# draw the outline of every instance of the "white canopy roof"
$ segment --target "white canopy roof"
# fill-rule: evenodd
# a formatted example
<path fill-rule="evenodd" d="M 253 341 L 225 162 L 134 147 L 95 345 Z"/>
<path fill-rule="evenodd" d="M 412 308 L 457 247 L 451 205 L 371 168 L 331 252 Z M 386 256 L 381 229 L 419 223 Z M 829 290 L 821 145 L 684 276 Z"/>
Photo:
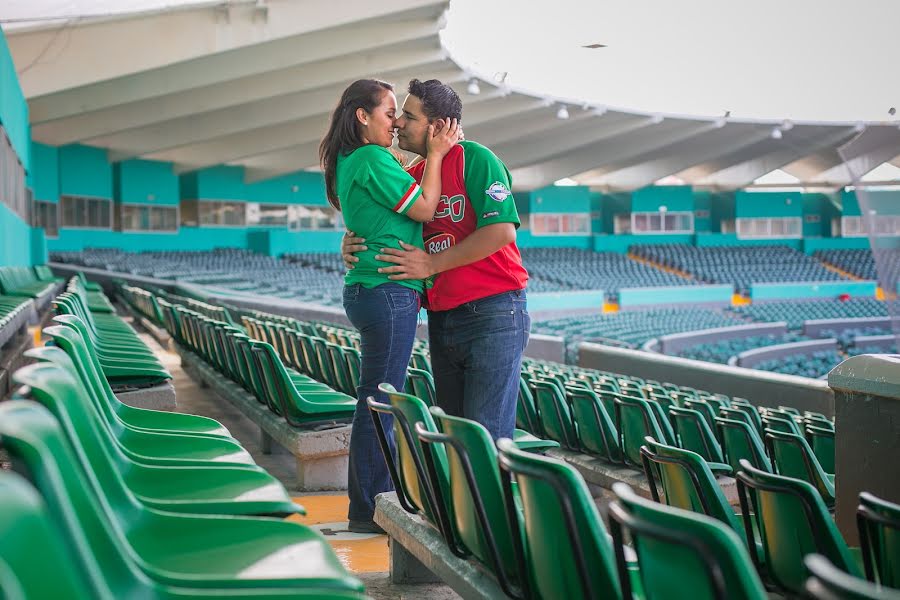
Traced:
<path fill-rule="evenodd" d="M 53 145 L 80 143 L 106 148 L 113 162 L 136 157 L 173 162 L 180 173 L 224 163 L 246 167 L 246 180 L 254 181 L 317 166 L 316 150 L 334 103 L 347 82 L 372 75 L 394 82 L 401 93 L 409 78 L 438 78 L 456 87 L 463 100 L 466 137 L 489 145 L 511 169 L 516 189 L 540 188 L 563 178 L 613 191 L 639 188 L 669 177 L 697 186 L 727 189 L 742 188 L 778 168 L 807 186 L 841 187 L 900 154 L 900 132 L 893 122 L 815 122 L 680 116 L 613 108 L 581 100 L 549 96 L 511 87 L 455 62 L 440 39 L 448 0 L 393 0 L 376 4 L 360 0 L 236 0 L 175 6 L 162 0 L 132 0 L 128 7 L 151 9 L 142 13 L 113 14 L 123 3 L 97 0 L 89 17 L 75 0 L 46 0 L 47 17 L 83 15 L 76 19 L 20 23 L 8 19 L 38 16 L 25 0 L 14 0 L 0 8 L 8 41 L 29 106 L 34 140 Z M 467 90 L 474 76 L 481 90 L 476 96 Z"/>

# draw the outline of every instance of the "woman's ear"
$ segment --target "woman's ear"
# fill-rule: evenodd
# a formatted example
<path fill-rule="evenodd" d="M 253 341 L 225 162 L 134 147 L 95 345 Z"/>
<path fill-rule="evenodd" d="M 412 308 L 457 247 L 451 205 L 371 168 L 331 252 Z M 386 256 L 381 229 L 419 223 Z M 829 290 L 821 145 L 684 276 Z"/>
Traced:
<path fill-rule="evenodd" d="M 356 118 L 362 125 L 366 126 L 368 123 L 368 115 L 364 109 L 360 107 L 356 111 Z"/>

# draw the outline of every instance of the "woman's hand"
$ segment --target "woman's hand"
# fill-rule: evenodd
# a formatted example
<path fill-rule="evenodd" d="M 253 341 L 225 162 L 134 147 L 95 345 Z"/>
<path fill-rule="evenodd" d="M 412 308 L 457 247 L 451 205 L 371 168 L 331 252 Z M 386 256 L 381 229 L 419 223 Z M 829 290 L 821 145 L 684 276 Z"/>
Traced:
<path fill-rule="evenodd" d="M 459 122 L 455 119 L 439 119 L 428 127 L 427 148 L 428 156 L 444 156 L 459 142 L 461 133 Z"/>

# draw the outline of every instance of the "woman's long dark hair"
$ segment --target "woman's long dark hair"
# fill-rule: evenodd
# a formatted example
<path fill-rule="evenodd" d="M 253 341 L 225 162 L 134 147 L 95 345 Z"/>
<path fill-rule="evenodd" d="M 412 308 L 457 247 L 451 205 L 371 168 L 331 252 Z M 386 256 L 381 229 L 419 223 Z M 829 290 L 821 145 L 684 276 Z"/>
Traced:
<path fill-rule="evenodd" d="M 380 104 L 384 91 L 393 92 L 393 86 L 383 81 L 372 79 L 362 79 L 354 82 L 345 89 L 332 115 L 329 128 L 319 147 L 319 156 L 325 179 L 327 197 L 330 204 L 340 211 L 340 203 L 336 190 L 336 165 L 338 156 L 350 153 L 364 144 L 359 130 L 356 112 L 359 107 L 370 113 Z"/>

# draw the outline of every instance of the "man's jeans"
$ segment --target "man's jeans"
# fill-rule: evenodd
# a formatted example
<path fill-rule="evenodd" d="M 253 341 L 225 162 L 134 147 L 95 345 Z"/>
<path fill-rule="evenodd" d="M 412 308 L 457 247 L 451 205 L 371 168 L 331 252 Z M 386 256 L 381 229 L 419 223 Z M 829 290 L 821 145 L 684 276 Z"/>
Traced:
<path fill-rule="evenodd" d="M 357 284 L 344 287 L 343 304 L 349 320 L 359 330 L 361 338 L 361 367 L 356 410 L 354 415 L 350 442 L 348 475 L 349 519 L 356 521 L 371 521 L 374 513 L 374 499 L 377 494 L 394 489 L 374 428 L 373 417 L 380 417 L 390 446 L 394 453 L 393 416 L 371 414 L 365 400 L 371 396 L 381 403 L 387 402 L 386 396 L 376 388 L 386 381 L 399 391 L 403 390 L 415 335 L 420 302 L 419 294 L 412 289 L 389 282 L 370 289 Z"/>
<path fill-rule="evenodd" d="M 437 404 L 449 414 L 475 420 L 486 427 L 494 439 L 513 436 L 522 357 L 529 338 L 530 317 L 527 311 L 525 289 L 498 294 L 470 302 L 448 311 L 428 311 L 431 360 L 437 395 Z"/>

